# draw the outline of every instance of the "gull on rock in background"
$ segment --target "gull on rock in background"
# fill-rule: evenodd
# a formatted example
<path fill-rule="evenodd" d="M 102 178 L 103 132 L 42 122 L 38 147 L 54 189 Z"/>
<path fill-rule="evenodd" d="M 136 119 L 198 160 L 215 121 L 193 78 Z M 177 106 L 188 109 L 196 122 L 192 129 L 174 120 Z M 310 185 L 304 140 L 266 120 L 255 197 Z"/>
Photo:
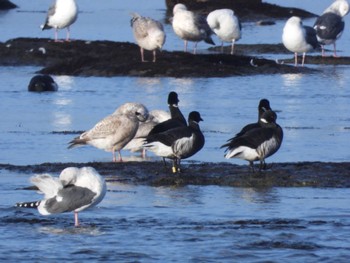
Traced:
<path fill-rule="evenodd" d="M 209 44 L 215 45 L 211 37 L 212 32 L 213 33 L 208 24 L 205 17 L 188 10 L 184 4 L 176 4 L 173 9 L 173 16 L 171 20 L 173 29 L 177 36 L 184 40 L 184 51 L 187 52 L 187 45 L 188 41 L 196 42 L 195 43 L 194 49 L 193 53 L 196 54 L 196 51 L 198 42 L 203 40 Z"/>
<path fill-rule="evenodd" d="M 235 42 L 241 38 L 241 24 L 238 18 L 234 15 L 234 11 L 230 9 L 220 9 L 212 11 L 208 14 L 207 19 L 208 24 L 213 31 L 219 38 L 222 42 L 221 48 L 221 52 L 223 52 L 223 42 L 231 42 L 231 54 L 235 53 L 234 52 L 234 46 Z"/>
<path fill-rule="evenodd" d="M 121 106 L 112 114 L 99 121 L 93 128 L 85 132 L 71 141 L 68 148 L 71 148 L 88 144 L 100 149 L 113 153 L 113 161 L 116 161 L 115 151 L 118 151 L 119 161 L 122 161 L 120 150 L 129 142 L 132 140 L 137 132 L 139 126 L 139 122 L 145 121 L 148 117 L 148 111 L 146 107 L 139 103 L 126 103 Z"/>
<path fill-rule="evenodd" d="M 314 28 L 307 26 L 303 26 L 301 19 L 298 17 L 294 16 L 289 18 L 286 23 L 283 29 L 282 40 L 283 44 L 289 51 L 294 52 L 295 58 L 295 67 L 298 63 L 297 58 L 298 53 L 303 53 L 302 62 L 302 66 L 304 66 L 305 58 L 307 52 L 318 47 L 318 42 L 316 36 L 316 32 Z"/>
<path fill-rule="evenodd" d="M 144 49 L 151 51 L 153 51 L 153 62 L 156 62 L 156 50 L 159 49 L 161 50 L 166 40 L 166 36 L 164 31 L 163 26 L 160 22 L 153 19 L 147 17 L 143 17 L 136 13 L 132 14 L 131 24 L 133 31 L 134 36 L 136 41 L 140 48 L 141 56 L 141 61 L 145 63 L 144 54 Z"/>
<path fill-rule="evenodd" d="M 76 21 L 78 14 L 78 7 L 75 0 L 56 0 L 49 9 L 47 15 L 45 23 L 41 26 L 42 30 L 54 28 L 55 30 L 55 41 L 58 41 L 58 29 L 68 28 L 67 29 L 66 41 L 70 41 L 70 26 Z"/>
<path fill-rule="evenodd" d="M 31 181 L 39 190 L 44 195 L 44 199 L 39 201 L 31 202 L 17 203 L 16 207 L 37 208 L 40 214 L 47 215 L 74 211 L 75 219 L 75 226 L 79 226 L 78 212 L 95 206 L 102 201 L 106 193 L 107 189 L 105 181 L 94 168 L 90 167 L 77 168 L 75 167 L 70 167 L 64 169 L 58 178 L 47 174 L 42 174 L 31 177 Z"/>
<path fill-rule="evenodd" d="M 317 39 L 321 46 L 322 50 L 322 56 L 325 56 L 324 46 L 333 44 L 334 49 L 333 56 L 337 58 L 336 47 L 336 42 L 341 36 L 344 30 L 345 24 L 343 17 L 349 13 L 349 3 L 345 0 L 336 0 L 326 9 L 320 17 L 318 17 L 314 25 L 315 31 L 316 29 Z"/>
<path fill-rule="evenodd" d="M 281 127 L 276 123 L 277 116 L 275 112 L 268 110 L 262 114 L 260 121 L 260 127 L 255 128 L 248 131 L 241 136 L 237 136 L 232 139 L 227 143 L 221 146 L 221 148 L 226 147 L 225 154 L 226 159 L 234 158 L 238 158 L 243 159 L 249 161 L 251 167 L 254 172 L 254 161 L 260 161 L 259 171 L 266 168 L 265 159 L 277 152 L 280 147 L 282 143 L 283 137 L 283 131 Z"/>

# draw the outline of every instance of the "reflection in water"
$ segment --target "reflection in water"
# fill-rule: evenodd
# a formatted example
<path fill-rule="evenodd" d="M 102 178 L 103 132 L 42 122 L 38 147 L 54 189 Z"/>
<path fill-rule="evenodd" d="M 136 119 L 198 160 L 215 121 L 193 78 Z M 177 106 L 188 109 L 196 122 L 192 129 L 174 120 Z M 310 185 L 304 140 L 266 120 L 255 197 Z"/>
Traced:
<path fill-rule="evenodd" d="M 67 130 L 71 128 L 72 123 L 72 119 L 71 115 L 63 113 L 64 112 L 54 112 L 53 114 L 54 116 L 53 121 L 53 125 L 55 128 L 56 129 L 63 130 Z"/>
<path fill-rule="evenodd" d="M 282 75 L 284 86 L 289 88 L 296 87 L 300 87 L 301 79 L 302 81 L 303 74 L 284 74 Z"/>
<path fill-rule="evenodd" d="M 238 189 L 236 190 L 241 192 L 241 198 L 250 203 L 277 203 L 279 198 L 276 194 L 276 191 L 272 188 L 241 188 L 243 189 Z"/>
<path fill-rule="evenodd" d="M 74 82 L 74 78 L 71 76 L 62 75 L 60 76 L 54 76 L 54 79 L 56 83 L 57 83 L 59 87 L 58 90 L 60 91 L 61 89 L 66 90 L 71 90 L 73 88 Z"/>

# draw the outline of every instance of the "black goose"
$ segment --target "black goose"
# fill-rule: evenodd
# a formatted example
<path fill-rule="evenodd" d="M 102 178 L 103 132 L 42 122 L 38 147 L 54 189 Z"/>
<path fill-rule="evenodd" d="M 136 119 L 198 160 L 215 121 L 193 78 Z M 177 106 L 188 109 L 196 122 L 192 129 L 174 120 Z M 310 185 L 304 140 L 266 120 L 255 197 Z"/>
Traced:
<path fill-rule="evenodd" d="M 187 124 L 186 120 L 180 110 L 178 106 L 179 99 L 178 98 L 178 94 L 173 91 L 169 93 L 168 98 L 169 111 L 170 111 L 171 118 L 154 126 L 154 128 L 149 132 L 149 136 L 155 134 L 163 132 L 167 130 L 172 129 L 177 127 L 186 126 Z"/>
<path fill-rule="evenodd" d="M 180 172 L 180 163 L 181 159 L 185 159 L 191 157 L 200 150 L 204 147 L 205 140 L 204 136 L 201 131 L 198 122 L 203 121 L 198 111 L 193 111 L 189 114 L 188 121 L 188 126 L 174 128 L 161 133 L 149 135 L 144 146 L 145 147 L 156 154 L 158 156 L 165 158 L 173 159 L 173 165 L 172 169 L 173 173 Z"/>
<path fill-rule="evenodd" d="M 246 160 L 250 162 L 250 166 L 254 171 L 253 162 L 256 161 L 260 161 L 259 171 L 266 167 L 265 159 L 270 156 L 274 154 L 280 147 L 282 143 L 283 137 L 283 131 L 281 127 L 276 123 L 277 116 L 275 112 L 269 110 L 262 114 L 260 121 L 260 127 L 250 130 L 241 136 L 233 138 L 231 141 L 223 145 L 222 147 L 227 147 L 225 151 L 225 159 L 238 158 Z"/>

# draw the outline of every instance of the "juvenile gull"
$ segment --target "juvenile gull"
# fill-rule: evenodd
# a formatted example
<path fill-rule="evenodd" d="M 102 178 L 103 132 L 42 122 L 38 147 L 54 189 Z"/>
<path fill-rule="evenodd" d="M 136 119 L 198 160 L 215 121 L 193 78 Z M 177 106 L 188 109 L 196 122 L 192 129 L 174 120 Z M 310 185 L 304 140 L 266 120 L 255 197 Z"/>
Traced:
<path fill-rule="evenodd" d="M 260 161 L 259 171 L 266 168 L 265 159 L 274 154 L 280 147 L 282 143 L 283 137 L 283 131 L 281 127 L 276 123 L 277 116 L 275 112 L 268 110 L 262 114 L 260 121 L 260 127 L 255 128 L 248 131 L 241 136 L 238 136 L 232 139 L 227 143 L 221 146 L 221 148 L 226 147 L 225 154 L 226 159 L 234 158 L 238 158 L 246 160 L 250 162 L 250 166 L 254 171 L 253 161 Z"/>
<path fill-rule="evenodd" d="M 147 137 L 149 133 L 154 127 L 156 125 L 161 122 L 168 120 L 171 117 L 169 113 L 165 111 L 161 110 L 153 110 L 149 112 L 148 119 L 144 122 L 140 122 L 139 125 L 137 132 L 133 139 L 122 149 L 126 150 L 130 150 L 132 152 L 137 152 L 141 151 L 142 152 L 142 156 L 145 157 L 145 150 L 143 147 L 144 141 L 146 137 Z"/>
<path fill-rule="evenodd" d="M 47 215 L 74 211 L 75 219 L 75 226 L 79 226 L 78 212 L 94 206 L 101 202 L 106 193 L 106 182 L 93 167 L 88 167 L 78 168 L 74 167 L 70 167 L 64 169 L 58 178 L 48 174 L 34 175 L 30 180 L 40 191 L 44 195 L 44 199 L 39 201 L 31 202 L 17 203 L 16 207 L 37 208 L 40 214 Z"/>
<path fill-rule="evenodd" d="M 298 53 L 303 53 L 302 62 L 302 66 L 304 66 L 305 57 L 306 53 L 312 49 L 314 49 L 318 46 L 318 42 L 316 36 L 316 31 L 311 27 L 307 26 L 303 26 L 301 19 L 295 16 L 289 18 L 286 23 L 283 29 L 282 40 L 283 44 L 289 51 L 294 52 L 295 58 L 295 67 L 298 63 L 297 58 Z"/>
<path fill-rule="evenodd" d="M 344 30 L 345 24 L 343 17 L 348 14 L 349 10 L 349 3 L 345 0 L 336 0 L 326 9 L 320 17 L 318 17 L 314 25 L 314 29 L 316 30 L 318 42 L 321 44 L 322 52 L 322 56 L 325 56 L 324 46 L 333 44 L 334 51 L 333 54 L 334 57 L 337 57 L 336 48 L 336 42 L 341 36 Z"/>
<path fill-rule="evenodd" d="M 219 38 L 222 41 L 221 52 L 223 52 L 223 42 L 231 42 L 231 54 L 235 53 L 234 52 L 234 46 L 235 42 L 241 38 L 241 24 L 238 18 L 234 15 L 234 11 L 230 9 L 220 9 L 212 11 L 208 14 L 207 19 L 208 24 L 213 31 Z"/>
<path fill-rule="evenodd" d="M 161 50 L 166 40 L 166 36 L 164 31 L 163 26 L 160 22 L 148 17 L 143 17 L 136 13 L 132 14 L 131 24 L 133 31 L 134 36 L 136 41 L 140 48 L 141 56 L 141 61 L 145 63 L 144 56 L 144 49 L 148 50 L 153 51 L 153 62 L 156 62 L 156 50 L 159 49 Z"/>
<path fill-rule="evenodd" d="M 175 33 L 179 37 L 184 40 L 184 51 L 187 52 L 187 42 L 190 41 L 195 42 L 194 50 L 193 53 L 196 54 L 197 43 L 203 40 L 209 44 L 215 45 L 211 37 L 212 31 L 209 26 L 207 22 L 205 17 L 195 13 L 188 10 L 185 5 L 181 4 L 176 4 L 173 9 L 172 27 Z"/>
<path fill-rule="evenodd" d="M 146 142 L 144 146 L 155 154 L 164 158 L 168 158 L 173 160 L 173 165 L 172 169 L 173 173 L 180 172 L 180 163 L 182 159 L 188 158 L 192 156 L 200 150 L 201 150 L 204 145 L 205 141 L 204 135 L 202 133 L 199 126 L 199 122 L 203 121 L 198 111 L 194 111 L 189 114 L 188 121 L 188 126 L 175 128 L 168 130 L 164 132 L 155 134 L 147 137 Z"/>
<path fill-rule="evenodd" d="M 42 30 L 54 28 L 55 30 L 55 41 L 58 41 L 58 29 L 68 28 L 67 29 L 66 41 L 70 41 L 70 26 L 76 21 L 78 14 L 78 7 L 75 0 L 56 0 L 49 9 L 47 15 L 45 23 L 41 26 Z"/>
<path fill-rule="evenodd" d="M 68 148 L 71 148 L 88 144 L 100 149 L 111 152 L 113 156 L 113 161 L 117 161 L 115 153 L 118 150 L 119 161 L 122 161 L 120 150 L 130 141 L 132 140 L 136 133 L 140 122 L 142 122 L 146 120 L 148 116 L 148 111 L 146 107 L 139 103 L 126 103 L 121 106 L 112 114 L 99 121 L 93 128 L 85 132 L 71 141 Z"/>

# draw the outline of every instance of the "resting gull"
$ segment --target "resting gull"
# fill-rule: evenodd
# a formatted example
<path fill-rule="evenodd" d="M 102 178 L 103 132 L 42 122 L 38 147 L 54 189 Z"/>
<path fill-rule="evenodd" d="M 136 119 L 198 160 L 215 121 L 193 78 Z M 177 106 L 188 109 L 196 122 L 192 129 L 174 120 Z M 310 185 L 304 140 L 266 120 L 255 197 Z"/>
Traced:
<path fill-rule="evenodd" d="M 200 121 L 203 121 L 198 111 L 194 111 L 189 114 L 188 121 L 188 126 L 180 127 L 171 129 L 164 132 L 155 134 L 148 136 L 146 142 L 144 146 L 148 149 L 153 152 L 158 156 L 165 158 L 173 159 L 173 165 L 172 169 L 173 173 L 180 172 L 180 163 L 182 159 L 188 158 L 192 156 L 203 148 L 205 141 L 204 136 L 200 129 L 199 124 Z"/>
<path fill-rule="evenodd" d="M 255 128 L 248 131 L 241 136 L 236 137 L 231 140 L 227 143 L 221 146 L 221 148 L 226 147 L 225 154 L 226 159 L 234 158 L 238 158 L 246 160 L 250 162 L 250 166 L 254 171 L 253 162 L 256 161 L 260 161 L 259 171 L 266 168 L 265 159 L 274 154 L 280 147 L 282 143 L 283 137 L 283 131 L 281 127 L 276 123 L 277 116 L 275 112 L 269 110 L 264 112 L 260 120 L 260 127 Z"/>
<path fill-rule="evenodd" d="M 336 0 L 326 9 L 320 17 L 318 17 L 314 25 L 314 28 L 316 31 L 318 41 L 321 45 L 322 51 L 322 56 L 325 56 L 324 46 L 333 44 L 334 49 L 333 56 L 337 58 L 336 47 L 336 42 L 341 36 L 344 30 L 345 24 L 343 17 L 348 14 L 349 10 L 349 3 L 345 0 Z"/>
<path fill-rule="evenodd" d="M 141 61 L 145 63 L 144 54 L 144 49 L 148 50 L 153 51 L 153 62 L 156 62 L 156 50 L 159 49 L 161 50 L 166 40 L 166 36 L 164 31 L 163 26 L 160 22 L 155 20 L 151 18 L 140 16 L 139 14 L 133 13 L 132 15 L 131 24 L 133 31 L 134 36 L 136 41 L 140 48 L 141 56 Z"/>
<path fill-rule="evenodd" d="M 78 212 L 94 206 L 102 201 L 106 193 L 106 182 L 93 167 L 88 167 L 78 168 L 74 167 L 64 168 L 58 179 L 48 174 L 42 174 L 31 177 L 31 181 L 40 191 L 44 195 L 44 199 L 39 201 L 31 202 L 17 203 L 16 207 L 37 208 L 40 214 L 47 215 L 74 211 L 75 219 L 75 226 L 79 226 Z"/>
<path fill-rule="evenodd" d="M 302 62 L 302 66 L 304 66 L 305 57 L 306 53 L 312 49 L 315 49 L 318 45 L 316 35 L 316 31 L 311 27 L 307 26 L 303 26 L 301 19 L 295 16 L 289 18 L 286 23 L 283 29 L 282 40 L 283 44 L 289 51 L 294 52 L 295 58 L 295 67 L 298 63 L 297 58 L 298 53 L 303 53 Z"/>
<path fill-rule="evenodd" d="M 195 13 L 188 10 L 184 4 L 176 4 L 173 9 L 172 26 L 175 33 L 179 37 L 184 40 L 184 51 L 187 52 L 187 42 L 190 41 L 195 42 L 194 50 L 193 53 L 196 54 L 197 43 L 203 40 L 209 44 L 215 45 L 211 37 L 212 31 L 209 26 L 207 22 L 205 17 Z"/>
<path fill-rule="evenodd" d="M 112 114 L 99 121 L 93 128 L 85 132 L 71 141 L 68 148 L 71 148 L 88 144 L 100 149 L 107 151 L 112 152 L 113 156 L 113 161 L 116 161 L 115 151 L 118 151 L 119 157 L 119 161 L 122 161 L 120 150 L 130 141 L 132 140 L 136 133 L 140 122 L 142 122 L 146 120 L 148 116 L 148 111 L 146 107 L 139 103 L 126 103 L 121 106 Z"/>
<path fill-rule="evenodd" d="M 221 52 L 223 52 L 223 42 L 231 42 L 231 54 L 235 53 L 234 52 L 234 46 L 235 42 L 241 38 L 241 24 L 238 18 L 234 15 L 234 11 L 230 9 L 220 9 L 212 11 L 208 14 L 207 19 L 208 24 L 213 31 L 219 38 L 222 41 Z"/>
<path fill-rule="evenodd" d="M 58 41 L 58 29 L 68 28 L 67 29 L 66 41 L 70 41 L 70 26 L 76 21 L 78 14 L 78 7 L 75 0 L 56 0 L 53 4 L 49 9 L 47 15 L 45 23 L 41 26 L 42 30 L 54 28 L 55 30 L 55 41 Z"/>

